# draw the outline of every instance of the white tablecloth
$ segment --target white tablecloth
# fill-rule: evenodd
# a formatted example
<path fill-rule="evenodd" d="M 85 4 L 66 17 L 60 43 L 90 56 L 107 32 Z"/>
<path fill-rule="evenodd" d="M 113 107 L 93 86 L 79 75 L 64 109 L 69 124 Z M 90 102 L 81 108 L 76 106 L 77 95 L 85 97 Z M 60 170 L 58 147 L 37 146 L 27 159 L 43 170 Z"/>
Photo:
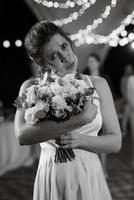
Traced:
<path fill-rule="evenodd" d="M 1 175 L 10 170 L 16 169 L 17 167 L 24 166 L 28 166 L 32 165 L 34 161 L 38 154 L 39 149 L 38 149 L 37 145 L 31 146 L 20 146 L 15 136 L 14 130 L 14 126 L 13 121 L 8 121 L 4 122 L 1 122 L 0 125 L 0 175 Z"/>

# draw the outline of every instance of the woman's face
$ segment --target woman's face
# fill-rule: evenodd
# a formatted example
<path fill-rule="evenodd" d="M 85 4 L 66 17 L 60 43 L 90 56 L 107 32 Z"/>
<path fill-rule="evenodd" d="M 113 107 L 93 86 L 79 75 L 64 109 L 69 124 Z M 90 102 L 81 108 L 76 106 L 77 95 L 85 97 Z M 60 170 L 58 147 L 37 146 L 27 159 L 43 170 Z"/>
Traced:
<path fill-rule="evenodd" d="M 78 62 L 77 58 L 72 49 L 69 42 L 62 36 L 59 34 L 55 34 L 48 43 L 43 46 L 43 55 L 45 60 L 47 60 L 48 65 L 47 65 L 49 69 L 54 69 L 57 71 L 58 75 L 62 77 L 68 74 L 72 73 L 76 71 Z"/>

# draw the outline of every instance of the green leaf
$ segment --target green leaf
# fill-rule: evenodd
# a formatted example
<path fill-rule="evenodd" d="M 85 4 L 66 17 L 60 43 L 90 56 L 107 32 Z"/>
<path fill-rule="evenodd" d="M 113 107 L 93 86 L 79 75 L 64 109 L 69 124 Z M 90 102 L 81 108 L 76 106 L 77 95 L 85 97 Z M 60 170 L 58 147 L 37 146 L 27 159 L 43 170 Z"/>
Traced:
<path fill-rule="evenodd" d="M 24 105 L 26 105 L 26 101 L 25 98 L 26 100 L 26 95 L 24 94 L 22 94 L 22 96 L 17 97 L 13 104 L 14 106 L 20 109 L 24 108 Z"/>
<path fill-rule="evenodd" d="M 20 109 L 23 108 L 22 101 L 21 102 L 21 97 L 19 97 L 14 101 L 13 105 L 18 108 Z"/>

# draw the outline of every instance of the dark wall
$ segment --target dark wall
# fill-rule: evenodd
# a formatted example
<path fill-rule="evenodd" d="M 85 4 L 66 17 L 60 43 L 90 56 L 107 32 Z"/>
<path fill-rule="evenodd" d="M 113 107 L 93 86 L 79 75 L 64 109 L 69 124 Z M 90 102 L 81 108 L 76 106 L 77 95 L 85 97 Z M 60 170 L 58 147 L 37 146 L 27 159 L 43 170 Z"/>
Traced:
<path fill-rule="evenodd" d="M 112 88 L 114 95 L 115 98 L 117 98 L 121 97 L 120 88 L 120 83 L 123 73 L 125 66 L 129 63 L 133 65 L 134 67 L 134 49 L 131 48 L 131 43 L 123 47 L 119 46 L 115 48 L 112 48 L 108 55 L 106 60 L 104 64 L 104 69 L 105 73 L 109 76 L 111 84 L 112 84 Z"/>
<path fill-rule="evenodd" d="M 3 101 L 6 107 L 11 107 L 13 102 L 16 97 L 17 97 L 20 86 L 24 80 L 26 80 L 30 75 L 31 77 L 31 72 L 29 68 L 29 61 L 26 55 L 26 53 L 24 47 L 17 48 L 14 44 L 14 43 L 16 39 L 21 39 L 23 42 L 25 36 L 27 32 L 30 28 L 37 20 L 31 11 L 28 7 L 23 1 L 24 0 L 17 0 L 9 1 L 1 0 L 1 11 L 0 16 L 2 20 L 1 19 L 0 44 L 0 97 Z M 4 40 L 8 40 L 12 43 L 11 44 L 10 48 L 5 48 L 1 45 Z"/>

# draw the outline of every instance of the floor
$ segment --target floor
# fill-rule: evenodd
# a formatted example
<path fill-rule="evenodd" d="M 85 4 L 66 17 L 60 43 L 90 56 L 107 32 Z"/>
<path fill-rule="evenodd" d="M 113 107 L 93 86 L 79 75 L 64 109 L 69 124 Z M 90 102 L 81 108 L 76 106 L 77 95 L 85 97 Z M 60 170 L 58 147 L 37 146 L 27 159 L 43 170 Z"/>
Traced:
<path fill-rule="evenodd" d="M 131 138 L 129 135 L 123 139 L 123 142 L 122 149 L 118 154 L 112 155 L 114 154 L 109 155 L 107 162 L 107 167 L 109 176 L 107 180 L 112 194 L 113 200 L 134 200 L 134 168 L 132 168 L 131 161 L 132 154 L 131 151 L 132 144 L 131 143 Z"/>
<path fill-rule="evenodd" d="M 119 153 L 115 154 L 109 154 L 107 158 L 107 166 L 108 176 L 107 180 L 113 199 L 114 200 L 130 200 L 134 199 L 134 168 L 132 168 L 131 163 L 131 137 L 130 139 L 129 133 L 123 140 L 123 144 L 122 149 Z M 13 171 L 11 171 L 0 177 L 0 200 L 32 200 L 32 194 L 33 186 L 36 170 L 37 169 L 38 161 L 36 161 L 32 167 L 26 168 L 23 167 Z"/>

